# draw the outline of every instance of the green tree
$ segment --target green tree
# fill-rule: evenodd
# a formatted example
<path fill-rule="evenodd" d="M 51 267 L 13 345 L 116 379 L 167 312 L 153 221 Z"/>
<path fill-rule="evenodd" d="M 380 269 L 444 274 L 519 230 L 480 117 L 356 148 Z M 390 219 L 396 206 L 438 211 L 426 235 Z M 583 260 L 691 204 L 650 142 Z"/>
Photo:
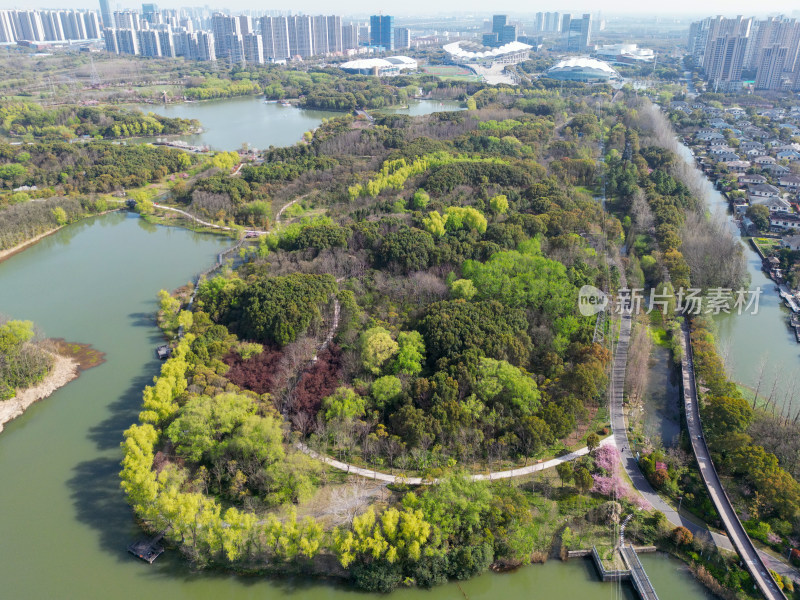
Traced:
<path fill-rule="evenodd" d="M 389 404 L 399 397 L 402 392 L 402 384 L 399 378 L 392 375 L 388 375 L 377 379 L 371 384 L 371 394 L 376 406 L 382 410 Z"/>
<path fill-rule="evenodd" d="M 579 466 L 574 471 L 573 476 L 576 488 L 582 493 L 586 494 L 593 485 L 593 479 L 588 469 L 583 466 Z"/>
<path fill-rule="evenodd" d="M 450 289 L 452 298 L 462 298 L 466 300 L 470 300 L 477 294 L 477 290 L 471 280 L 467 279 L 459 279 L 452 282 Z"/>
<path fill-rule="evenodd" d="M 769 209 L 767 206 L 759 204 L 751 204 L 746 211 L 746 215 L 760 231 L 768 231 L 770 227 L 770 214 Z"/>
<path fill-rule="evenodd" d="M 322 404 L 326 420 L 330 421 L 335 419 L 352 420 L 365 415 L 365 400 L 350 388 L 342 386 L 338 388 L 333 394 L 323 399 Z"/>
<path fill-rule="evenodd" d="M 592 432 L 587 437 L 586 441 L 587 447 L 590 453 L 593 453 L 595 449 L 599 448 L 600 442 L 600 438 L 596 433 Z"/>
<path fill-rule="evenodd" d="M 53 216 L 59 226 L 63 226 L 68 222 L 68 218 L 66 212 L 62 207 L 57 207 L 52 210 Z"/>
<path fill-rule="evenodd" d="M 365 368 L 374 374 L 379 374 L 384 364 L 398 352 L 399 348 L 399 344 L 393 340 L 389 332 L 380 326 L 376 326 L 367 330 L 362 334 L 360 343 L 362 363 Z"/>
<path fill-rule="evenodd" d="M 411 331 L 407 332 L 400 332 L 397 339 L 398 349 L 393 368 L 394 372 L 409 375 L 415 375 L 422 371 L 422 364 L 425 359 L 425 345 L 422 335 L 417 331 Z"/>
<path fill-rule="evenodd" d="M 493 212 L 497 214 L 504 214 L 508 211 L 509 205 L 508 201 L 507 196 L 503 194 L 500 194 L 495 196 L 490 199 L 490 207 Z"/>
<path fill-rule="evenodd" d="M 572 482 L 574 475 L 573 465 L 569 462 L 562 462 L 556 465 L 556 470 L 559 477 L 561 481 L 562 486 L 567 483 Z"/>

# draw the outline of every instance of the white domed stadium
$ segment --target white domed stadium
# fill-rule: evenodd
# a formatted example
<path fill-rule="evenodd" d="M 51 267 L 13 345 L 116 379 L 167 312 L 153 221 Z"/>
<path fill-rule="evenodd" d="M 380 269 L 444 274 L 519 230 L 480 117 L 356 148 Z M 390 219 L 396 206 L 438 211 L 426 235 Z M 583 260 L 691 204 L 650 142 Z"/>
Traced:
<path fill-rule="evenodd" d="M 544 76 L 549 78 L 568 81 L 591 82 L 604 82 L 606 81 L 620 79 L 620 74 L 607 63 L 596 59 L 585 57 L 571 57 L 560 61 L 545 72 Z"/>

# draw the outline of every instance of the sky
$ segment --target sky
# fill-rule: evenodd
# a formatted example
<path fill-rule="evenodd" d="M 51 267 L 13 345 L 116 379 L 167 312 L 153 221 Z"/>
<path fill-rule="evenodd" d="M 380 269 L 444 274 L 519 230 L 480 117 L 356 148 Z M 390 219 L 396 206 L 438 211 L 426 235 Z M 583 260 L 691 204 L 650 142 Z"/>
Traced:
<path fill-rule="evenodd" d="M 556 6 L 551 2 L 521 2 L 517 1 L 497 2 L 495 12 L 505 12 L 522 17 L 540 11 L 579 12 L 596 12 L 601 9 L 605 15 L 636 14 L 651 14 L 665 16 L 707 16 L 719 14 L 728 15 L 742 14 L 746 16 L 773 14 L 785 14 L 800 17 L 800 6 L 796 0 L 774 0 L 762 8 L 749 0 L 734 0 L 702 2 L 695 0 L 671 0 L 667 2 L 650 2 L 639 0 L 608 0 L 602 3 L 595 0 L 570 0 L 570 2 Z M 376 11 L 399 16 L 422 16 L 452 13 L 465 14 L 473 10 L 477 14 L 488 15 L 486 0 L 437 0 L 433 3 L 429 0 L 406 0 L 402 2 L 368 3 L 351 0 L 295 0 L 291 2 L 266 2 L 258 0 L 162 0 L 157 2 L 160 8 L 179 8 L 183 6 L 194 6 L 225 7 L 234 12 L 238 10 L 270 10 L 302 12 L 308 14 L 327 14 L 358 15 Z M 94 0 L 0 0 L 0 8 L 88 8 L 99 9 L 99 2 Z M 140 8 L 141 4 L 128 0 L 118 0 L 119 8 Z"/>

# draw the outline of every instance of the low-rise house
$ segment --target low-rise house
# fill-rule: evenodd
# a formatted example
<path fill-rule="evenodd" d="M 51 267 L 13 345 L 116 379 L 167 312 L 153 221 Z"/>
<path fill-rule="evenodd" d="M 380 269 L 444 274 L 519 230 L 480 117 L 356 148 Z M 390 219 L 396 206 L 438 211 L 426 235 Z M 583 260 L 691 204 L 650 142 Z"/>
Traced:
<path fill-rule="evenodd" d="M 733 211 L 735 216 L 740 217 L 744 216 L 749 205 L 745 198 L 736 198 L 732 201 Z"/>
<path fill-rule="evenodd" d="M 732 161 L 727 161 L 725 164 L 730 172 L 737 173 L 744 173 L 750 168 L 751 164 L 749 161 L 734 160 Z"/>
<path fill-rule="evenodd" d="M 791 174 L 780 177 L 779 181 L 779 185 L 786 188 L 790 190 L 800 190 L 800 176 Z"/>
<path fill-rule="evenodd" d="M 793 150 L 784 150 L 786 151 L 781 151 L 777 153 L 778 160 L 783 160 L 785 159 L 791 162 L 795 162 L 800 161 L 800 152 Z"/>
<path fill-rule="evenodd" d="M 695 137 L 696 140 L 704 142 L 710 142 L 711 140 L 720 139 L 724 140 L 724 136 L 720 133 L 715 131 L 707 132 L 709 131 L 701 131 L 696 134 Z"/>
<path fill-rule="evenodd" d="M 740 183 L 751 184 L 763 184 L 767 183 L 767 178 L 762 175 L 758 174 L 745 174 L 739 179 Z"/>
<path fill-rule="evenodd" d="M 731 162 L 737 162 L 741 159 L 736 153 L 729 151 L 727 152 L 721 153 L 714 155 L 714 159 L 718 162 L 722 162 L 726 163 Z"/>
<path fill-rule="evenodd" d="M 772 228 L 784 230 L 800 230 L 800 215 L 792 213 L 770 213 L 770 224 Z"/>
<path fill-rule="evenodd" d="M 768 173 L 774 177 L 780 177 L 786 175 L 790 173 L 790 169 L 785 166 L 773 163 L 771 164 L 767 164 L 761 165 L 762 170 Z"/>
<path fill-rule="evenodd" d="M 724 147 L 725 148 L 730 148 L 727 141 L 723 136 L 718 138 L 713 138 L 708 141 L 708 147 L 713 149 L 718 148 Z"/>
<path fill-rule="evenodd" d="M 748 191 L 749 195 L 758 198 L 776 198 L 780 196 L 780 190 L 776 187 L 772 185 L 764 183 L 765 184 L 756 184 L 749 186 Z"/>
<path fill-rule="evenodd" d="M 800 234 L 795 234 L 784 237 L 781 242 L 782 247 L 786 248 L 793 251 L 797 251 L 800 250 Z"/>
<path fill-rule="evenodd" d="M 764 165 L 773 164 L 777 162 L 775 158 L 771 156 L 761 156 L 754 159 L 753 160 L 754 163 L 763 167 Z"/>
<path fill-rule="evenodd" d="M 754 150 L 765 150 L 765 146 L 761 143 L 756 141 L 745 141 L 740 144 L 740 149 L 744 151 Z"/>
<path fill-rule="evenodd" d="M 754 159 L 760 156 L 766 156 L 766 149 L 760 148 L 753 148 L 744 151 L 745 155 L 752 159 Z"/>
<path fill-rule="evenodd" d="M 771 214 L 782 213 L 790 213 L 791 207 L 790 203 L 782 198 L 776 197 L 765 198 L 763 197 L 748 196 L 751 206 L 759 205 L 766 206 L 769 210 Z"/>

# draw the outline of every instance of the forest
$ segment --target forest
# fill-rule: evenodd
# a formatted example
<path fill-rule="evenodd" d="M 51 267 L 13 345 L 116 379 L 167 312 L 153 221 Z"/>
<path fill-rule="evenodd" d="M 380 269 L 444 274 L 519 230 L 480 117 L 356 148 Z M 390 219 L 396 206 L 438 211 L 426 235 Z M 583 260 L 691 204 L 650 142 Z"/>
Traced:
<path fill-rule="evenodd" d="M 66 141 L 78 137 L 87 137 L 95 139 L 114 139 L 138 136 L 172 135 L 186 133 L 200 126 L 197 121 L 163 116 L 152 113 L 144 114 L 138 111 L 109 106 L 95 107 L 81 107 L 71 106 L 47 109 L 36 103 L 27 102 L 25 103 L 7 103 L 0 105 L 0 134 L 10 137 L 31 141 L 35 139 Z"/>
<path fill-rule="evenodd" d="M 713 249 L 697 242 L 694 193 L 654 130 L 645 102 L 632 94 L 613 104 L 605 87 L 550 90 L 543 85 L 519 94 L 495 88 L 476 92 L 472 111 L 418 117 L 384 117 L 367 127 L 348 116 L 325 122 L 304 145 L 266 152 L 264 165 L 244 168 L 239 178 L 221 174 L 198 178 L 174 199 L 223 222 L 248 223 L 253 205 L 273 215 L 294 199 L 278 227 L 245 247 L 236 261 L 201 281 L 190 309 L 188 288 L 160 294 L 159 322 L 169 336 L 181 326 L 185 336 L 172 339 L 173 354 L 144 393 L 139 421 L 125 432 L 122 488 L 147 530 L 162 531 L 196 564 L 259 572 L 302 572 L 346 578 L 361 590 L 388 591 L 402 584 L 426 586 L 473 576 L 493 566 L 514 566 L 591 544 L 614 546 L 608 528 L 624 510 L 635 513 L 628 530 L 637 541 L 662 545 L 733 589 L 748 590 L 749 575 L 702 540 L 671 530 L 661 514 L 648 511 L 620 478 L 616 451 L 599 443 L 608 432 L 607 387 L 611 356 L 607 343 L 594 342 L 595 319 L 577 312 L 578 290 L 585 284 L 616 291 L 623 267 L 630 282 L 677 285 L 681 278 L 710 285 L 738 275 L 702 269 Z M 471 475 L 528 464 L 586 446 L 590 454 L 539 477 L 497 484 L 472 480 Z M 401 476 L 383 491 L 315 460 L 311 450 L 351 464 Z M 596 199 L 605 173 L 610 191 L 610 213 Z M 618 255 L 624 240 L 636 241 L 629 259 Z M 402 482 L 411 476 L 433 485 L 410 486 Z"/>

